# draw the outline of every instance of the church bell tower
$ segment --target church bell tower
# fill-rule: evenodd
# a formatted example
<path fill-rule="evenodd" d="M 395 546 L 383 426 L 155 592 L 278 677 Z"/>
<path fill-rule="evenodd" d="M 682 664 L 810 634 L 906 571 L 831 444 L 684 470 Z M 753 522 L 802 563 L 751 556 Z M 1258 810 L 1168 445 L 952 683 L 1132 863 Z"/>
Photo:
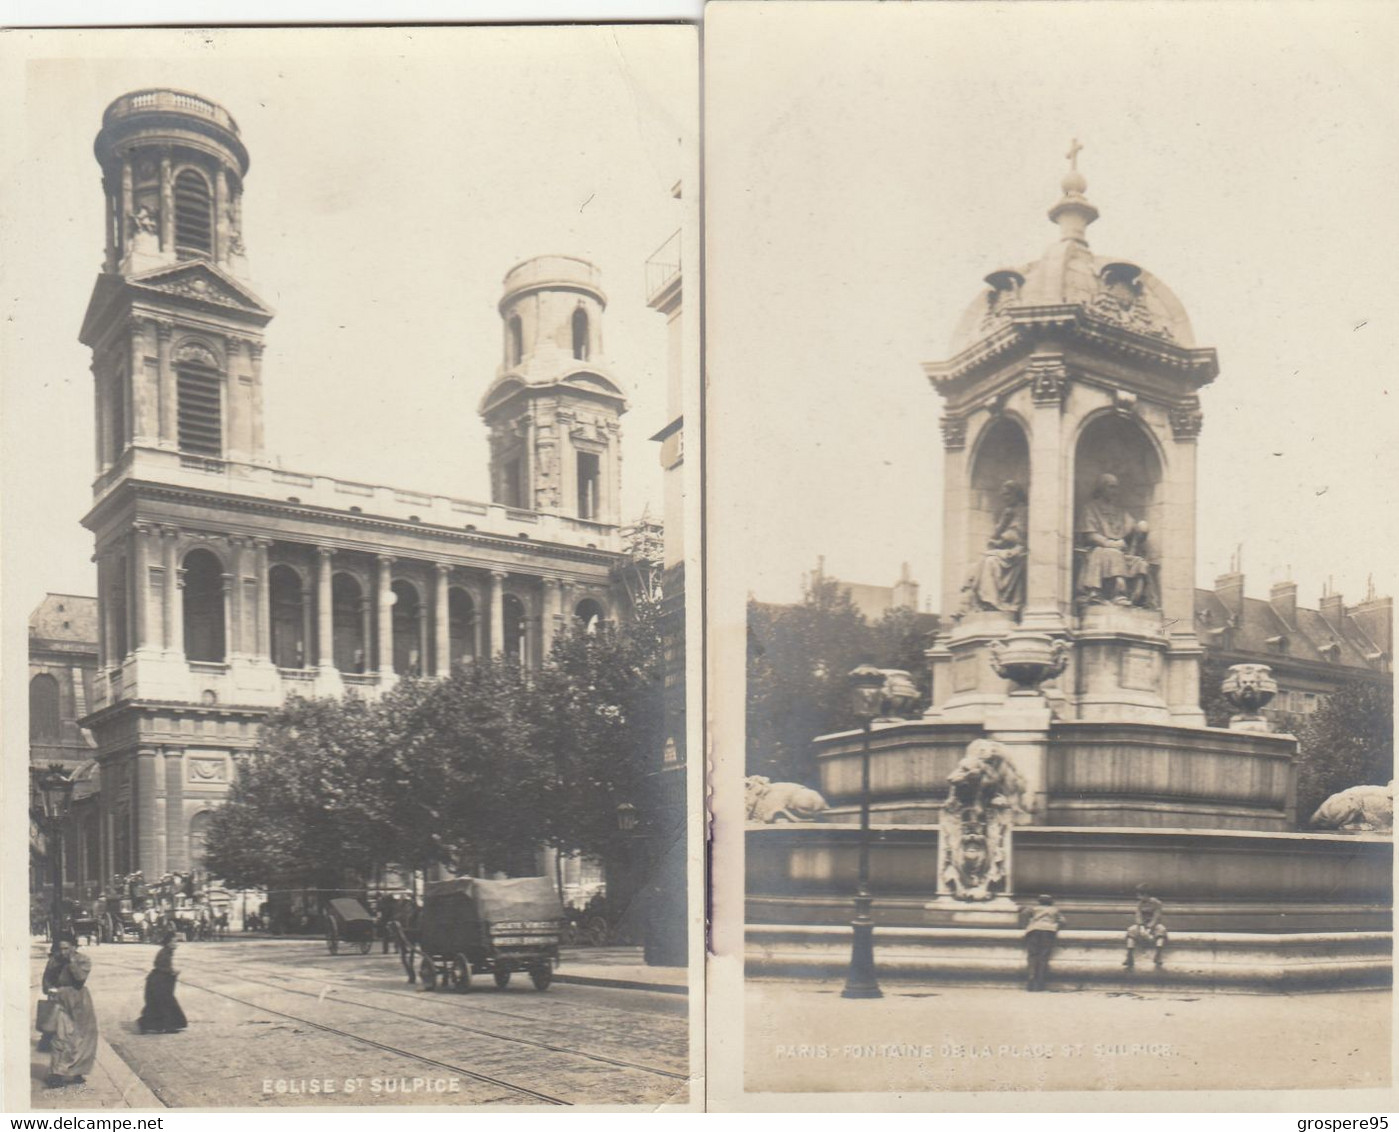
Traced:
<path fill-rule="evenodd" d="M 503 323 L 503 361 L 478 410 L 490 430 L 490 468 L 493 502 L 525 510 L 553 513 L 613 527 L 620 522 L 620 417 L 628 408 L 623 394 L 604 361 L 601 318 L 606 302 L 596 266 L 582 259 L 552 254 L 523 261 L 506 275 L 499 308 Z"/>
<path fill-rule="evenodd" d="M 105 190 L 105 258 L 79 336 L 92 350 L 95 382 L 98 492 L 138 464 L 177 467 L 180 459 L 204 465 L 263 462 L 263 422 L 260 372 L 264 330 L 273 313 L 249 288 L 242 225 L 242 194 L 250 161 L 234 118 L 222 107 L 196 94 L 155 88 L 125 94 L 108 106 L 94 147 Z"/>

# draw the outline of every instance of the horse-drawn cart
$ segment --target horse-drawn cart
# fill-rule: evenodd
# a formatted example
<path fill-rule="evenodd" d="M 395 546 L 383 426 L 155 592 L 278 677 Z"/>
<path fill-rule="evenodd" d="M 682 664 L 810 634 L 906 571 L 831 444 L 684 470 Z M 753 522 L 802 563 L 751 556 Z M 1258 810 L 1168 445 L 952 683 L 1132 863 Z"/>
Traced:
<path fill-rule="evenodd" d="M 326 907 L 326 939 L 328 951 L 333 955 L 338 954 L 341 943 L 357 946 L 360 954 L 368 954 L 372 948 L 375 936 L 374 920 L 360 902 L 352 898 L 335 898 L 328 901 Z"/>
<path fill-rule="evenodd" d="M 506 988 L 514 971 L 528 972 L 536 990 L 547 990 L 557 963 L 564 916 L 562 905 L 550 879 L 542 877 L 489 880 L 466 878 L 430 883 L 426 888 L 420 923 L 421 962 L 418 972 L 426 989 L 441 987 L 467 993 L 472 974 L 491 974 L 498 989 Z"/>

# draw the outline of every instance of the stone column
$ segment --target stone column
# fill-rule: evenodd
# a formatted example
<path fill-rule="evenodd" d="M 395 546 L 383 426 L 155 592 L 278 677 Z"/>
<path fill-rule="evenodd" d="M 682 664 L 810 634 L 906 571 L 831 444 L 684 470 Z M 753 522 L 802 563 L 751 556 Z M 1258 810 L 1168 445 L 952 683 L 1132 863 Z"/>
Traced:
<path fill-rule="evenodd" d="M 237 636 L 237 582 L 236 565 L 238 554 L 236 548 L 232 552 L 235 564 L 233 572 L 221 573 L 221 581 L 224 605 L 224 646 L 225 662 L 232 658 L 235 651 L 234 642 Z"/>
<path fill-rule="evenodd" d="M 169 256 L 173 257 L 175 228 L 174 219 L 174 202 L 173 179 L 170 150 L 165 148 L 162 152 L 160 164 L 161 220 L 161 250 Z"/>
<path fill-rule="evenodd" d="M 228 235 L 227 215 L 228 187 L 226 170 L 220 166 L 215 177 L 214 256 L 215 262 L 221 264 L 227 259 Z"/>
<path fill-rule="evenodd" d="M 944 416 L 940 422 L 945 452 L 944 461 L 944 505 L 942 607 L 949 614 L 959 608 L 961 599 L 960 589 L 967 575 L 967 518 L 969 485 L 967 476 L 966 449 L 967 421 L 962 418 Z"/>
<path fill-rule="evenodd" d="M 547 658 L 551 652 L 556 635 L 560 627 L 560 584 L 558 579 L 546 577 L 543 581 L 543 608 L 541 616 L 541 624 L 543 656 Z"/>
<path fill-rule="evenodd" d="M 419 676 L 427 676 L 429 671 L 429 630 L 430 620 L 428 606 L 425 595 L 419 602 L 417 611 L 418 631 L 418 658 L 417 667 Z"/>
<path fill-rule="evenodd" d="M 241 349 L 245 340 L 236 335 L 226 335 L 225 341 L 224 401 L 226 418 L 223 427 L 223 455 L 228 459 L 241 460 L 247 458 L 245 435 L 247 429 L 245 399 L 242 392 L 242 368 Z"/>
<path fill-rule="evenodd" d="M 157 319 L 156 324 L 158 339 L 158 374 L 159 446 L 174 450 L 178 448 L 178 398 L 177 381 L 171 354 L 171 342 L 174 325 L 169 319 Z"/>
<path fill-rule="evenodd" d="M 1196 483 L 1197 441 L 1204 420 L 1197 398 L 1192 397 L 1184 404 L 1168 412 L 1174 443 L 1169 450 L 1169 463 L 1165 477 L 1166 496 L 1163 520 L 1164 529 L 1160 541 L 1162 614 L 1168 637 L 1167 667 L 1164 693 L 1174 722 L 1190 725 L 1204 725 L 1204 717 L 1199 705 L 1199 665 L 1203 651 L 1194 631 L 1194 569 L 1196 545 Z"/>
<path fill-rule="evenodd" d="M 132 813 L 133 827 L 132 849 L 138 868 L 149 876 L 160 876 L 156 860 L 158 850 L 156 792 L 156 755 L 153 749 L 143 747 L 138 750 L 136 758 Z"/>
<path fill-rule="evenodd" d="M 252 380 L 250 390 L 249 403 L 247 407 L 248 423 L 248 450 L 246 454 L 249 459 L 256 459 L 262 454 L 264 442 L 263 421 L 263 405 L 260 393 L 261 380 L 260 373 L 264 346 L 262 342 L 249 339 L 247 345 Z"/>
<path fill-rule="evenodd" d="M 449 674 L 451 663 L 450 658 L 449 581 L 450 565 L 439 562 L 434 564 L 435 583 L 434 600 L 435 626 L 435 645 L 434 674 L 440 677 L 445 677 Z"/>
<path fill-rule="evenodd" d="M 560 588 L 561 605 L 560 616 L 560 628 L 564 631 L 571 631 L 573 627 L 574 611 L 577 601 L 576 587 L 571 582 L 563 581 Z"/>
<path fill-rule="evenodd" d="M 302 614 L 301 635 L 301 647 L 298 659 L 298 667 L 304 669 L 315 667 L 315 655 L 313 648 L 315 625 L 315 609 L 316 587 L 308 580 L 301 580 L 300 590 Z M 271 597 L 269 584 L 268 596 L 270 608 Z"/>
<path fill-rule="evenodd" d="M 165 785 L 166 797 L 166 849 L 168 866 L 173 866 L 185 861 L 186 845 L 186 829 L 184 821 L 184 787 L 185 761 L 183 751 L 166 749 L 165 765 L 166 777 Z"/>
<path fill-rule="evenodd" d="M 108 624 L 110 616 L 109 585 L 107 561 L 106 557 L 94 554 L 91 560 L 96 565 L 99 605 L 97 622 L 98 634 L 98 670 L 99 682 L 105 681 L 105 673 L 111 665 L 111 638 Z"/>
<path fill-rule="evenodd" d="M 362 672 L 367 673 L 376 669 L 376 659 L 372 652 L 375 601 L 371 595 L 366 595 L 360 601 L 362 648 Z"/>
<path fill-rule="evenodd" d="M 271 623 L 271 611 L 268 551 L 271 545 L 271 540 L 266 538 L 254 538 L 257 601 L 256 632 L 255 653 L 259 658 L 270 659 L 271 653 L 270 627 Z"/>
<path fill-rule="evenodd" d="M 155 856 L 157 877 L 169 871 L 168 858 L 167 778 L 165 748 L 158 747 L 155 752 L 153 782 L 154 800 Z"/>
<path fill-rule="evenodd" d="M 90 366 L 94 381 L 94 430 L 96 469 L 99 476 L 109 468 L 111 462 L 107 459 L 108 445 L 108 423 L 106 383 L 103 379 L 103 370 L 95 360 Z"/>
<path fill-rule="evenodd" d="M 102 183 L 105 199 L 105 252 L 104 265 L 107 272 L 115 271 L 117 261 L 116 244 L 116 227 L 114 221 L 115 209 L 115 191 L 108 171 L 105 167 Z"/>
<path fill-rule="evenodd" d="M 391 556 L 381 555 L 376 558 L 378 567 L 377 582 L 378 638 L 378 667 L 381 674 L 393 673 L 393 627 L 392 623 L 393 605 L 391 570 L 394 560 Z"/>
<path fill-rule="evenodd" d="M 505 647 L 503 613 L 504 583 L 509 574 L 504 571 L 493 570 L 490 575 L 491 579 L 490 638 L 490 653 L 494 658 L 503 655 Z"/>
<path fill-rule="evenodd" d="M 134 615 L 134 633 L 131 643 L 132 651 L 145 648 L 152 643 L 154 638 L 150 627 L 150 589 L 149 536 L 152 529 L 143 523 L 138 523 L 133 527 L 132 544 Z"/>
<path fill-rule="evenodd" d="M 1034 407 L 1030 427 L 1030 482 L 1028 486 L 1028 551 L 1026 577 L 1026 606 L 1021 620 L 1022 628 L 1054 632 L 1064 630 L 1063 604 L 1071 599 L 1066 583 L 1065 553 L 1072 545 L 1071 486 L 1064 483 L 1062 452 L 1062 411 L 1069 387 L 1069 373 L 1061 354 L 1043 354 L 1030 358 L 1031 392 Z M 1065 527 L 1065 507 L 1071 514 Z"/>
<path fill-rule="evenodd" d="M 318 574 L 317 597 L 318 630 L 317 637 L 317 664 L 322 670 L 334 667 L 333 637 L 333 587 L 332 578 L 333 550 L 319 546 L 316 550 Z"/>
<path fill-rule="evenodd" d="M 162 540 L 162 558 L 165 571 L 164 606 L 164 631 L 162 645 L 166 652 L 183 654 L 184 645 L 182 630 L 182 605 L 180 591 L 182 582 L 177 555 L 178 528 L 164 526 L 161 530 Z"/>
<path fill-rule="evenodd" d="M 121 161 L 121 198 L 118 230 L 120 235 L 120 243 L 123 257 L 130 249 L 131 234 L 130 230 L 131 218 L 134 212 L 133 174 L 130 156 L 124 156 Z"/>

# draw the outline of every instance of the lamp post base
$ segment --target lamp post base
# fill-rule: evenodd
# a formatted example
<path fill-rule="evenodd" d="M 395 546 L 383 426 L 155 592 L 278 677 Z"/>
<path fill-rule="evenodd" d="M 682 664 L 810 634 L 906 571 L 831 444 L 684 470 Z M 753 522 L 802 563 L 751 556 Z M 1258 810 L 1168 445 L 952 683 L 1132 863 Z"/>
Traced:
<path fill-rule="evenodd" d="M 856 915 L 852 923 L 853 936 L 851 958 L 846 984 L 841 997 L 849 999 L 874 999 L 883 997 L 875 972 L 872 935 L 874 924 L 870 914 L 872 896 L 862 888 L 855 898 Z"/>

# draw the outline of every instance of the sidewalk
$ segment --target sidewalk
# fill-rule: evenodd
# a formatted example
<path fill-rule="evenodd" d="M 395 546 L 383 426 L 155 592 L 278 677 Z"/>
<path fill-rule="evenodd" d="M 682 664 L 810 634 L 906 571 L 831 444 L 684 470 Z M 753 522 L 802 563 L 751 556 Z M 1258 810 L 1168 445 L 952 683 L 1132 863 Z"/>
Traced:
<path fill-rule="evenodd" d="M 676 994 L 687 994 L 687 968 L 647 966 L 644 962 L 642 947 L 563 948 L 558 966 L 554 975 L 554 982 Z"/>
<path fill-rule="evenodd" d="M 166 1107 L 99 1034 L 95 1065 L 82 1084 L 46 1090 L 42 1083 L 49 1073 L 49 1055 L 38 1050 L 38 1034 L 30 1032 L 31 1106 L 35 1109 L 122 1109 L 158 1112 Z M 31 945 L 31 977 L 30 1010 L 31 1020 L 39 993 L 38 987 L 47 952 L 47 944 L 41 941 Z"/>

